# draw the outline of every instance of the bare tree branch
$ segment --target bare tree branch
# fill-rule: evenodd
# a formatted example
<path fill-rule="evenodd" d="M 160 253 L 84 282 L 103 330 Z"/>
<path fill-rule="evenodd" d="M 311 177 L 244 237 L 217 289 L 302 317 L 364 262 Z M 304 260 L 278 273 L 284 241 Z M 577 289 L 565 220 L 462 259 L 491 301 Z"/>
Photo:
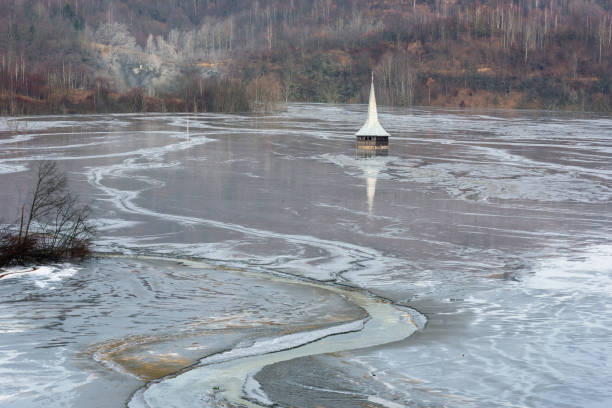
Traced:
<path fill-rule="evenodd" d="M 25 232 L 22 236 L 23 224 L 23 212 L 21 224 L 18 229 L 8 227 L 0 231 L 0 265 L 12 263 L 21 263 L 45 260 L 54 260 L 67 257 L 86 255 L 95 231 L 93 227 L 89 222 L 90 209 L 86 206 L 80 204 L 77 196 L 69 191 L 67 178 L 64 172 L 60 171 L 55 162 L 45 161 L 40 163 L 36 175 L 31 201 L 28 205 L 27 221 L 25 225 Z"/>

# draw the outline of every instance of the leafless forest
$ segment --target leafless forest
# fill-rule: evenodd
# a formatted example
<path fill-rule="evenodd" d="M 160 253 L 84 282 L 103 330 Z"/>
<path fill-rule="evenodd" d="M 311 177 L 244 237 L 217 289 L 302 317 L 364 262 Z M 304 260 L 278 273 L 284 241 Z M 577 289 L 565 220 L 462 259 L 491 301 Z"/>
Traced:
<path fill-rule="evenodd" d="M 370 69 L 375 71 L 380 103 L 403 106 L 414 105 L 561 109 L 611 111 L 612 107 L 612 3 L 605 0 L 337 0 L 16 0 L 0 0 L 0 106 L 3 114 L 56 112 L 167 111 L 243 111 L 255 109 L 272 109 L 290 101 L 337 102 L 365 102 Z"/>

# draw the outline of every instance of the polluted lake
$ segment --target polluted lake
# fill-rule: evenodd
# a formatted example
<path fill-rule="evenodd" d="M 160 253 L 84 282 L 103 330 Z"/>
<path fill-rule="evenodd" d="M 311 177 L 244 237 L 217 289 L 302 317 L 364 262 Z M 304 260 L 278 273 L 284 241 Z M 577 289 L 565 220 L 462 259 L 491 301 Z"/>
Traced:
<path fill-rule="evenodd" d="M 51 160 L 66 173 L 75 192 L 91 209 L 91 219 L 97 230 L 93 243 L 94 256 L 82 262 L 59 262 L 0 268 L 0 407 L 313 407 L 609 407 L 612 402 L 612 185 L 612 118 L 597 115 L 536 111 L 413 109 L 378 108 L 378 117 L 390 136 L 383 152 L 355 149 L 355 135 L 368 108 L 362 105 L 289 104 L 286 111 L 273 114 L 143 114 L 10 117 L 0 128 L 0 218 L 4 224 L 16 221 L 40 161 Z"/>

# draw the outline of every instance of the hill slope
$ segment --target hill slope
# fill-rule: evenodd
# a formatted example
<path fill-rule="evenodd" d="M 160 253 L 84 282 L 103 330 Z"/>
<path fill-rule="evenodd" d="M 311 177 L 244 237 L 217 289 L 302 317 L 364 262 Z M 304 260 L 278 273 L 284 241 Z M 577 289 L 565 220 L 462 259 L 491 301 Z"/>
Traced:
<path fill-rule="evenodd" d="M 4 0 L 0 7 L 0 99 L 4 113 L 85 111 L 182 110 L 240 110 L 272 107 L 283 101 L 365 102 L 370 69 L 375 71 L 380 103 L 396 105 L 474 106 L 612 111 L 612 7 L 609 1 L 569 0 L 430 0 L 263 0 L 254 2 L 249 0 Z"/>

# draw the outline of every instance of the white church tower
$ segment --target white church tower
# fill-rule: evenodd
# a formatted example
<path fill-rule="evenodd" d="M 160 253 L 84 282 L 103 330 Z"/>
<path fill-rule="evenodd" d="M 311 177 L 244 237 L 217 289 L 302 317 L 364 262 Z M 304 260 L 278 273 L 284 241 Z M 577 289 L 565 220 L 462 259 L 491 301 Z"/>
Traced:
<path fill-rule="evenodd" d="M 368 116 L 367 120 L 360 130 L 356 134 L 356 144 L 359 149 L 371 149 L 375 150 L 380 149 L 388 149 L 388 141 L 389 135 L 380 124 L 378 119 L 373 77 L 373 72 L 372 74 L 371 87 L 370 91 L 368 111 Z"/>

